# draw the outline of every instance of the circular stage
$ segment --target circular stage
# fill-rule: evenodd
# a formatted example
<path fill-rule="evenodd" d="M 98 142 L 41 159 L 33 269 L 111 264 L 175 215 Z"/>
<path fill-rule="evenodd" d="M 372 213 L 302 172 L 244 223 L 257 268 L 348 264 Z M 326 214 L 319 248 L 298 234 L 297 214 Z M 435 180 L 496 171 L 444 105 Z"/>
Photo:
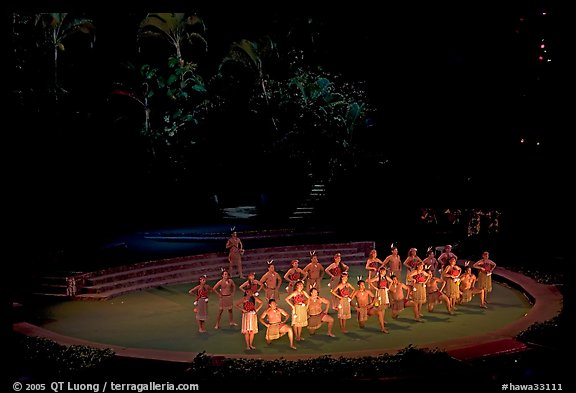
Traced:
<path fill-rule="evenodd" d="M 217 297 L 210 295 L 207 333 L 199 333 L 193 310 L 193 299 L 187 292 L 191 284 L 170 285 L 126 294 L 104 301 L 93 302 L 67 301 L 36 309 L 32 313 L 38 318 L 35 325 L 24 323 L 17 324 L 16 329 L 24 333 L 47 337 L 65 344 L 84 344 L 101 348 L 110 347 L 119 355 L 177 361 L 191 361 L 200 351 L 212 355 L 263 358 L 301 358 L 334 355 L 360 356 L 393 353 L 410 345 L 420 348 L 435 348 L 460 353 L 461 357 L 484 355 L 484 351 L 493 352 L 521 349 L 522 345 L 514 345 L 513 337 L 533 323 L 550 319 L 559 313 L 562 299 L 556 288 L 539 284 L 524 276 L 499 268 L 497 280 L 488 298 L 490 303 L 487 309 L 482 309 L 477 295 L 470 303 L 460 305 L 454 315 L 449 315 L 443 305 L 436 305 L 433 313 L 429 313 L 424 306 L 424 323 L 414 321 L 412 308 L 405 309 L 398 319 L 392 319 L 390 310 L 386 311 L 386 325 L 390 334 L 380 333 L 376 317 L 370 318 L 364 329 L 359 328 L 354 311 L 347 325 L 348 334 L 341 334 L 335 310 L 330 312 L 335 319 L 334 330 L 335 338 L 328 337 L 325 323 L 313 336 L 304 327 L 302 336 L 305 340 L 296 342 L 297 350 L 290 349 L 286 335 L 267 346 L 265 339 L 265 327 L 260 325 L 254 341 L 255 350 L 247 351 L 239 326 L 229 326 L 227 311 L 222 315 L 221 330 L 214 329 L 218 308 Z M 355 287 L 355 277 L 366 273 L 362 267 L 351 267 L 351 282 Z M 329 299 L 328 280 L 324 280 L 321 294 Z M 279 306 L 290 311 L 283 297 L 287 295 L 284 290 Z M 240 310 L 234 310 L 234 321 L 240 325 Z M 244 280 L 235 279 L 237 286 Z M 236 299 L 240 298 L 240 291 L 236 291 Z"/>

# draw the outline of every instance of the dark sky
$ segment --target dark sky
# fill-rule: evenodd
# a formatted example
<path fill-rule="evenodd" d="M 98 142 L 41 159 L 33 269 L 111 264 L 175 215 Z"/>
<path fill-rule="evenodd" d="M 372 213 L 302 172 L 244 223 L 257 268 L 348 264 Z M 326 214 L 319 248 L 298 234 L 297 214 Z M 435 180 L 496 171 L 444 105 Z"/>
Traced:
<path fill-rule="evenodd" d="M 442 179 L 461 175 L 462 160 L 475 162 L 473 175 L 486 179 L 490 189 L 502 186 L 506 189 L 505 198 L 510 198 L 510 190 L 520 185 L 523 193 L 535 191 L 538 195 L 562 181 L 565 156 L 556 153 L 563 150 L 561 106 L 556 91 L 559 81 L 552 64 L 543 64 L 536 61 L 539 39 L 544 38 L 552 43 L 550 55 L 554 60 L 555 31 L 542 13 L 550 2 L 490 1 L 432 2 L 423 4 L 410 2 L 380 3 L 366 1 L 347 4 L 343 6 L 319 5 L 304 7 L 294 3 L 251 5 L 240 3 L 222 6 L 211 3 L 197 5 L 199 13 L 205 20 L 209 45 L 214 54 L 210 61 L 216 64 L 230 42 L 244 38 L 253 39 L 269 33 L 281 45 L 287 45 L 289 31 L 297 42 L 304 42 L 315 31 L 314 44 L 306 48 L 312 61 L 331 71 L 343 73 L 350 78 L 366 81 L 370 99 L 377 108 L 374 123 L 380 134 L 375 140 L 396 160 L 399 180 L 427 170 L 431 158 L 439 163 L 429 181 L 440 188 Z M 81 192 L 69 181 L 75 178 L 73 159 L 83 160 L 81 149 L 74 152 L 77 146 L 94 146 L 91 158 L 103 159 L 96 150 L 102 146 L 81 132 L 63 141 L 65 147 L 55 146 L 69 155 L 55 155 L 44 149 L 46 143 L 55 143 L 39 133 L 38 141 L 27 144 L 31 147 L 30 162 L 49 169 L 40 175 L 33 171 L 27 194 L 49 189 L 54 184 L 65 191 L 48 193 L 50 200 L 66 206 L 66 215 L 75 216 L 71 204 L 80 203 L 79 212 L 93 204 L 93 200 L 113 201 L 114 189 L 95 187 L 93 183 L 106 186 L 108 179 L 101 168 L 112 164 L 91 162 L 87 168 L 91 180 L 84 185 L 80 179 Z M 87 105 L 110 91 L 106 81 L 119 61 L 132 59 L 135 54 L 135 33 L 139 22 L 149 9 L 139 4 L 138 9 L 109 12 L 107 8 L 98 7 L 86 10 L 98 24 L 95 63 L 101 69 L 86 81 L 95 91 L 82 105 Z M 118 186 L 130 181 L 119 176 L 111 184 Z M 548 17 L 553 18 L 555 9 L 553 1 Z M 518 142 L 525 137 L 526 146 Z M 166 4 L 163 11 L 172 11 Z"/>

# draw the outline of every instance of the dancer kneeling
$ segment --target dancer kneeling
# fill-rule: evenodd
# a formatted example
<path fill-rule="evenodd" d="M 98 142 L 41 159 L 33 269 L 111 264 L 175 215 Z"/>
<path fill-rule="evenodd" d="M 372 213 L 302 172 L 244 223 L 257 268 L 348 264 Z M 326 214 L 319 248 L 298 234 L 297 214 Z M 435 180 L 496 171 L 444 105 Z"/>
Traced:
<path fill-rule="evenodd" d="M 477 280 L 476 276 L 472 272 L 471 267 L 467 267 L 464 274 L 461 275 L 461 288 L 462 292 L 461 303 L 465 303 L 470 302 L 475 294 L 480 294 L 481 308 L 487 308 L 486 304 L 485 295 L 485 290 L 480 288 L 476 288 L 475 284 Z"/>
<path fill-rule="evenodd" d="M 390 288 L 389 292 L 391 300 L 392 316 L 393 319 L 397 319 L 399 315 L 404 309 L 405 307 L 409 307 L 413 306 L 413 302 L 410 298 L 411 294 L 411 288 L 406 285 L 398 280 L 398 276 L 394 275 L 391 275 L 392 283 L 390 284 Z M 405 297 L 404 291 L 408 291 L 408 298 Z"/>
<path fill-rule="evenodd" d="M 285 334 L 288 334 L 291 349 L 296 349 L 293 343 L 293 329 L 288 325 L 286 323 L 290 315 L 282 309 L 277 307 L 276 299 L 269 299 L 269 307 L 260 315 L 260 322 L 267 327 L 266 336 L 266 341 L 268 345 L 274 340 L 278 339 Z M 267 316 L 268 322 L 265 321 Z"/>
<path fill-rule="evenodd" d="M 428 312 L 433 312 L 435 305 L 444 302 L 448 313 L 453 314 L 453 312 L 450 307 L 450 299 L 443 292 L 446 285 L 446 281 L 437 277 L 433 276 L 433 272 L 430 268 L 425 271 L 430 274 L 431 274 L 426 287 L 427 292 Z M 438 287 L 440 283 L 440 288 Z"/>
<path fill-rule="evenodd" d="M 328 314 L 329 310 L 331 304 L 329 300 L 319 296 L 319 292 L 316 287 L 312 287 L 310 291 L 310 297 L 308 305 L 308 313 L 309 317 L 308 322 L 308 330 L 311 335 L 315 334 L 316 330 L 320 328 L 323 322 L 327 323 L 328 329 L 328 336 L 333 337 L 336 336 L 332 333 L 332 329 L 334 322 L 334 318 Z M 324 312 L 322 309 L 322 304 L 326 305 Z"/>

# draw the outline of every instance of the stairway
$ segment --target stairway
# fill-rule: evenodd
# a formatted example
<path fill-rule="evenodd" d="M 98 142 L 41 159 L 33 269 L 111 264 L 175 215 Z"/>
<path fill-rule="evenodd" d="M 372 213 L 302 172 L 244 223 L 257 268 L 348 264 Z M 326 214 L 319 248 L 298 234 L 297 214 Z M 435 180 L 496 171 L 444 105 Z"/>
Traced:
<path fill-rule="evenodd" d="M 301 204 L 295 210 L 289 217 L 289 220 L 301 220 L 312 217 L 318 204 L 322 201 L 326 194 L 325 185 L 323 181 L 319 180 L 312 182 L 311 188 L 309 193 Z"/>
<path fill-rule="evenodd" d="M 67 297 L 68 277 L 74 277 L 81 276 L 84 272 L 72 271 L 61 271 L 59 272 L 54 272 L 49 276 L 45 276 L 41 277 L 38 287 L 37 291 L 33 293 L 34 295 L 46 297 L 63 298 Z"/>
<path fill-rule="evenodd" d="M 228 267 L 227 253 L 222 252 L 204 254 L 150 261 L 127 265 L 76 275 L 77 287 L 77 300 L 102 300 L 137 290 L 179 283 L 195 283 L 201 275 L 207 275 L 209 280 L 215 280 L 221 276 L 221 267 Z M 321 264 L 326 268 L 332 261 L 332 257 L 337 252 L 341 253 L 343 262 L 349 265 L 364 265 L 369 252 L 374 246 L 374 241 L 361 241 L 357 242 L 317 244 L 305 244 L 275 247 L 266 247 L 246 250 L 243 259 L 243 270 L 261 275 L 267 270 L 266 260 L 273 259 L 277 271 L 283 275 L 290 265 L 292 259 L 300 259 L 304 266 L 309 262 L 309 252 L 315 250 Z M 64 282 L 58 281 L 59 288 L 54 287 L 53 293 L 65 296 L 66 286 Z"/>

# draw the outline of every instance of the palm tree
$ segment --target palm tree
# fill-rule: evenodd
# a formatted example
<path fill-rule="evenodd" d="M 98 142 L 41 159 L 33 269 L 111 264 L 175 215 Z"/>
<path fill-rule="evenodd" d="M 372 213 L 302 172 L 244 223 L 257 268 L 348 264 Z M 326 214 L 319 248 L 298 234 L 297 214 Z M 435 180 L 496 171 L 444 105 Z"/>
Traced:
<path fill-rule="evenodd" d="M 266 87 L 266 78 L 263 66 L 263 57 L 278 56 L 275 43 L 268 37 L 263 37 L 259 42 L 255 42 L 244 39 L 231 44 L 229 52 L 220 63 L 219 73 L 224 74 L 226 69 L 237 69 L 237 66 L 250 72 L 254 77 L 254 84 L 259 86 L 268 107 L 270 105 L 269 98 L 269 94 Z M 271 119 L 274 129 L 279 130 L 276 119 L 272 115 Z"/>
<path fill-rule="evenodd" d="M 58 61 L 58 57 L 59 51 L 64 51 L 66 39 L 75 34 L 85 34 L 89 37 L 91 47 L 95 41 L 95 28 L 92 20 L 84 17 L 74 17 L 67 13 L 42 13 L 35 16 L 35 26 L 40 27 L 43 38 L 39 45 L 47 47 L 53 54 L 53 81 L 55 97 L 57 99 L 57 94 L 59 89 Z"/>
<path fill-rule="evenodd" d="M 181 65 L 184 65 L 183 52 L 183 45 L 189 45 L 192 47 L 200 47 L 202 51 L 207 51 L 207 43 L 202 34 L 205 34 L 205 26 L 201 18 L 195 15 L 187 15 L 184 13 L 149 13 L 141 23 L 138 34 L 138 40 L 150 38 L 166 38 L 174 48 L 176 53 L 176 57 Z"/>

